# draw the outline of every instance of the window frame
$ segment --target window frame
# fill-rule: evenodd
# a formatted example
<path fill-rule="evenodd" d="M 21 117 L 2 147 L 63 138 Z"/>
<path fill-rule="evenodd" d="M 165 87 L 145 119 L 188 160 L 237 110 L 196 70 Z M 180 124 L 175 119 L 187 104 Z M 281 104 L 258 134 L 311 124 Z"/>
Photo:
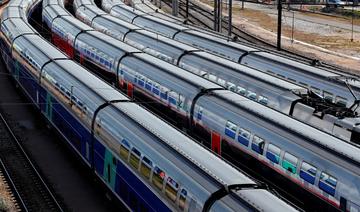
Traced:
<path fill-rule="evenodd" d="M 292 154 L 288 152 L 285 152 L 283 157 L 281 165 L 283 169 L 285 169 L 287 171 L 291 172 L 292 174 L 296 174 L 297 170 L 297 166 L 299 159 L 299 158 Z M 292 162 L 294 162 L 287 159 L 286 158 L 287 155 L 291 156 L 289 157 L 294 157 L 296 160 L 295 166 Z M 289 163 L 290 164 L 295 167 L 289 167 Z M 283 167 L 285 166 L 284 164 L 285 162 L 287 167 Z M 291 168 L 291 171 L 288 169 Z"/>
<path fill-rule="evenodd" d="M 234 139 L 236 138 L 237 128 L 238 130 L 238 125 L 233 122 L 229 120 L 227 120 L 226 123 L 225 127 L 225 131 L 224 132 L 227 137 Z"/>
<path fill-rule="evenodd" d="M 280 148 L 277 146 L 271 143 L 269 143 L 266 151 L 266 158 L 271 161 L 271 162 L 275 164 L 279 164 L 280 162 L 281 152 L 281 148 Z M 272 159 L 271 158 L 272 155 L 276 160 L 275 161 Z M 276 150 L 277 151 L 279 152 L 277 154 Z M 271 154 L 271 157 L 270 155 L 268 154 Z M 276 151 L 274 151 L 275 149 Z"/>
<path fill-rule="evenodd" d="M 315 183 L 316 176 L 318 168 L 313 165 L 305 161 L 302 161 L 300 168 L 300 172 L 299 174 L 300 178 L 309 183 L 314 185 Z M 312 168 L 315 169 L 315 174 L 310 172 L 309 170 L 312 169 Z M 309 169 L 307 169 L 307 167 L 304 168 L 304 166 L 308 166 L 311 168 Z"/>
<path fill-rule="evenodd" d="M 244 128 L 240 127 L 239 126 L 238 135 L 237 141 L 241 144 L 247 147 L 248 147 L 251 139 L 251 131 L 248 130 Z M 244 132 L 248 134 L 248 138 L 244 136 L 243 137 L 244 133 Z M 241 140 L 238 139 L 243 139 L 243 141 Z M 246 142 L 246 146 L 245 144 Z"/>

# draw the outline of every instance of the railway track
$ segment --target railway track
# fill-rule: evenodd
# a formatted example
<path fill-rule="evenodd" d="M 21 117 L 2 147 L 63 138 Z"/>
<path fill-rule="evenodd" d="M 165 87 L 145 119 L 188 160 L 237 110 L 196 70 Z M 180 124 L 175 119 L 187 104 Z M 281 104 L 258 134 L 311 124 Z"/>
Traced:
<path fill-rule="evenodd" d="M 282 49 L 279 53 L 283 56 L 301 63 L 308 64 L 312 65 L 324 70 L 351 78 L 355 78 L 360 76 L 349 70 L 344 70 L 343 68 L 333 65 L 325 63 L 322 63 L 315 59 L 289 50 Z M 214 17 L 213 12 L 203 8 L 193 2 L 189 0 L 189 13 L 188 22 L 197 24 L 207 29 L 211 30 L 213 29 Z M 267 42 L 253 35 L 248 33 L 240 28 L 232 25 L 232 36 L 238 38 L 237 42 L 257 48 L 262 48 L 266 51 L 276 52 L 277 50 L 276 45 Z M 184 18 L 186 18 L 186 1 L 179 1 L 179 14 Z M 228 27 L 228 20 L 222 18 L 222 31 L 227 33 Z M 172 8 L 172 4 L 171 0 L 165 0 L 161 2 L 171 8 Z M 193 14 L 200 14 L 200 17 Z"/>
<path fill-rule="evenodd" d="M 17 138 L 7 122 L 3 114 L 0 113 L 0 168 L 19 206 L 22 211 L 63 211 L 62 207 L 58 200 L 44 180 L 24 150 L 20 142 Z"/>

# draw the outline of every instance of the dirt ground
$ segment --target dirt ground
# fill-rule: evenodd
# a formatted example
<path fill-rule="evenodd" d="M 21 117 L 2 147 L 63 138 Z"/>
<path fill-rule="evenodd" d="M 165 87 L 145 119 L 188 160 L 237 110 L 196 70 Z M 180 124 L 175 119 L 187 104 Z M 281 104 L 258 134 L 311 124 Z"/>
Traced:
<path fill-rule="evenodd" d="M 11 195 L 7 190 L 6 186 L 0 176 L 0 211 L 13 212 L 18 211 L 15 206 L 12 200 L 12 196 Z"/>
<path fill-rule="evenodd" d="M 359 74 L 360 70 L 360 32 L 354 32 L 354 40 L 350 41 L 351 35 L 351 31 L 338 27 L 330 26 L 326 24 L 319 24 L 295 18 L 295 27 L 292 34 L 292 18 L 286 16 L 283 17 L 282 38 L 282 48 L 288 49 L 293 51 L 311 56 L 327 63 L 336 65 L 342 67 L 348 71 Z M 233 24 L 252 34 L 257 36 L 262 39 L 275 44 L 277 37 L 277 19 L 276 10 L 269 13 L 269 9 L 257 8 L 256 4 L 246 5 L 244 9 L 241 9 L 241 4 L 233 6 Z M 303 15 L 334 21 L 345 24 L 349 24 L 350 17 L 333 17 L 316 14 L 306 13 L 299 13 Z M 213 1 L 205 0 L 200 0 L 202 5 L 212 9 Z M 354 19 L 354 25 L 360 25 L 360 19 Z M 226 7 L 223 5 L 223 14 L 227 15 Z M 295 41 L 292 42 L 291 36 Z"/>
<path fill-rule="evenodd" d="M 339 33 L 331 33 L 335 35 L 327 36 L 323 36 L 318 33 L 314 33 L 298 30 L 295 28 L 293 35 L 294 39 L 298 40 L 324 48 L 333 51 L 339 52 L 348 55 L 358 57 L 360 58 L 360 37 L 354 35 L 355 39 L 352 41 L 350 40 L 351 36 L 349 32 L 338 29 L 334 29 Z M 241 10 L 237 5 L 234 12 L 236 18 L 240 18 L 245 17 L 248 21 L 274 33 L 277 31 L 277 21 L 274 17 L 264 13 L 251 9 L 246 9 Z M 282 29 L 283 36 L 290 38 L 292 37 L 292 26 L 285 25 Z M 329 18 L 343 22 L 349 22 L 344 18 L 329 17 Z M 306 14 L 308 15 L 315 16 L 323 18 L 323 17 L 317 14 Z M 356 19 L 356 23 L 360 25 L 360 20 Z M 345 38 L 348 37 L 348 39 Z"/>

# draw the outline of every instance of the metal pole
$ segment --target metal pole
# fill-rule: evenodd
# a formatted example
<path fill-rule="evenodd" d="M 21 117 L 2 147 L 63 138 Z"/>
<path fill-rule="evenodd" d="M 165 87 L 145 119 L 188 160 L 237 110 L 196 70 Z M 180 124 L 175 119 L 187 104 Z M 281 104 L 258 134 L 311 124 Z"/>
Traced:
<path fill-rule="evenodd" d="M 219 7 L 219 11 L 218 15 L 219 13 L 218 18 L 218 31 L 221 32 L 222 32 L 222 2 L 223 4 L 222 0 L 219 0 L 219 5 L 218 9 Z"/>
<path fill-rule="evenodd" d="M 354 4 L 352 7 L 352 25 L 351 38 L 351 42 L 353 42 L 353 37 L 354 39 L 353 34 L 354 20 Z"/>
<path fill-rule="evenodd" d="M 277 33 L 277 50 L 281 50 L 281 34 L 282 28 L 281 30 L 282 24 L 282 9 L 281 0 L 278 0 L 278 23 L 277 30 L 278 28 Z"/>
<path fill-rule="evenodd" d="M 174 16 L 178 16 L 178 0 L 172 0 L 173 7 L 172 8 L 172 13 Z"/>
<path fill-rule="evenodd" d="M 219 0 L 214 0 L 214 31 L 217 31 L 217 10 L 218 12 L 217 7 L 217 1 Z"/>
<path fill-rule="evenodd" d="M 293 15 L 292 19 L 293 17 L 292 22 L 292 30 L 291 43 L 295 42 L 294 41 L 294 11 L 292 11 Z"/>
<path fill-rule="evenodd" d="M 232 33 L 232 0 L 229 0 L 229 8 L 228 21 L 229 25 L 228 26 L 228 36 L 230 37 Z"/>
<path fill-rule="evenodd" d="M 189 0 L 186 0 L 186 18 L 188 18 L 189 14 Z"/>
<path fill-rule="evenodd" d="M 242 8 L 240 9 L 244 9 L 244 0 L 242 0 Z"/>

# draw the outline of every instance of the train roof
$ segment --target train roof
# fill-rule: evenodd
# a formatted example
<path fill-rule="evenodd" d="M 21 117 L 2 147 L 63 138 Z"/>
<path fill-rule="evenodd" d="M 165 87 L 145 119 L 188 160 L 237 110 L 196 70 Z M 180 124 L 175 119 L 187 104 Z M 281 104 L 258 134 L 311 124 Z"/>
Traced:
<path fill-rule="evenodd" d="M 17 18 L 12 18 L 4 20 L 1 24 L 1 29 L 6 35 L 9 40 L 10 38 L 10 42 L 13 43 L 14 39 L 15 39 L 24 34 L 37 34 L 33 28 L 26 23 L 21 19 Z"/>
<path fill-rule="evenodd" d="M 298 141 L 297 144 L 305 148 L 315 152 L 325 158 L 359 175 L 360 175 L 360 149 L 350 143 L 344 141 L 324 132 L 320 131 L 315 128 L 294 119 L 284 114 L 275 111 L 267 107 L 246 99 L 246 98 L 230 92 L 218 91 L 213 91 L 215 97 L 220 99 L 219 101 L 213 100 L 220 104 L 228 104 L 227 109 L 232 111 L 237 110 L 247 111 L 245 112 L 236 112 L 245 115 L 250 115 L 254 118 L 255 117 L 261 121 L 266 121 L 263 123 L 271 127 L 276 126 L 277 130 L 273 129 L 273 131 L 279 132 L 283 136 L 290 136 L 293 141 Z M 278 130 L 282 128 L 282 132 Z"/>
<path fill-rule="evenodd" d="M 39 70 L 46 64 L 51 60 L 66 59 L 68 58 L 62 53 L 58 51 L 53 51 L 53 46 L 50 44 L 45 40 L 39 37 L 38 35 L 33 34 L 31 35 L 24 35 L 15 40 L 13 46 L 14 50 L 18 52 L 29 59 L 35 63 Z"/>
<path fill-rule="evenodd" d="M 88 5 L 79 5 L 76 9 L 76 13 L 78 13 L 91 24 L 93 19 L 96 17 L 98 17 L 104 15 L 108 15 L 107 13 L 96 7 L 88 7 Z M 75 2 L 77 2 L 76 0 Z"/>
<path fill-rule="evenodd" d="M 61 6 L 57 5 L 50 5 L 52 6 L 47 5 L 42 7 L 44 8 L 43 10 L 43 14 L 44 12 L 48 13 L 47 15 L 53 19 L 56 17 L 70 16 L 71 15 L 68 11 L 61 8 Z"/>
<path fill-rule="evenodd" d="M 262 72 L 228 60 L 205 52 L 197 52 L 193 54 L 199 58 L 203 58 L 202 64 L 206 63 L 217 64 L 220 68 L 225 67 L 220 71 L 232 76 L 241 78 L 242 77 L 249 77 L 248 80 L 252 80 L 252 83 L 263 83 L 262 87 L 267 87 L 270 89 L 276 89 L 293 91 L 297 93 L 301 93 L 306 94 L 308 90 L 305 88 L 284 80 L 270 75 Z M 211 66 L 213 65 L 208 65 Z"/>

